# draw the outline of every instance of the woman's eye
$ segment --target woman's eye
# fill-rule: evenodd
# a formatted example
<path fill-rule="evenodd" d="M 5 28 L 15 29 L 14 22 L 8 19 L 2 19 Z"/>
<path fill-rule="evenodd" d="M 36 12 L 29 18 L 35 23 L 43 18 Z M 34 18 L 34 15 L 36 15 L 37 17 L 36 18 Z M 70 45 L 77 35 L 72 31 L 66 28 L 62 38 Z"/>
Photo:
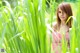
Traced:
<path fill-rule="evenodd" d="M 61 11 L 57 12 L 60 13 L 61 13 Z"/>

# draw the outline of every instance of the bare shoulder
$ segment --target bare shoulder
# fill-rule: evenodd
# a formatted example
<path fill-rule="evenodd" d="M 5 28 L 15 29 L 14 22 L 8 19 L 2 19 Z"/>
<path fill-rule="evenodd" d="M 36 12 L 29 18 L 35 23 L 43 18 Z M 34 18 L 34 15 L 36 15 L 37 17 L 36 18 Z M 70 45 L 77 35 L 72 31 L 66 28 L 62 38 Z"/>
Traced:
<path fill-rule="evenodd" d="M 56 31 L 57 29 L 57 22 L 53 22 L 52 25 L 53 30 Z"/>

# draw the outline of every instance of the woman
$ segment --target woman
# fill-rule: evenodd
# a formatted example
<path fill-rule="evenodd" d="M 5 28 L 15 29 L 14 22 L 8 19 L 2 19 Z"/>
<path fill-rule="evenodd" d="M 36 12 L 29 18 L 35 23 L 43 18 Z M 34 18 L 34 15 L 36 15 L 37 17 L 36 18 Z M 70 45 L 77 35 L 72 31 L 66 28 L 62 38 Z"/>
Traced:
<path fill-rule="evenodd" d="M 68 49 L 70 45 L 69 41 L 70 39 L 69 35 L 70 37 L 69 32 L 69 28 L 71 28 L 72 22 L 72 17 L 66 24 L 67 19 L 71 16 L 73 15 L 72 12 L 72 10 L 70 4 L 68 3 L 62 2 L 64 3 L 59 4 L 58 8 L 57 9 L 57 23 L 56 21 L 53 25 L 53 33 L 52 34 L 53 38 L 53 42 L 52 47 L 53 45 L 53 51 L 54 49 L 55 53 L 61 53 L 61 44 L 62 46 L 61 42 L 63 35 L 65 35 L 64 39 L 66 39 L 68 47 Z"/>

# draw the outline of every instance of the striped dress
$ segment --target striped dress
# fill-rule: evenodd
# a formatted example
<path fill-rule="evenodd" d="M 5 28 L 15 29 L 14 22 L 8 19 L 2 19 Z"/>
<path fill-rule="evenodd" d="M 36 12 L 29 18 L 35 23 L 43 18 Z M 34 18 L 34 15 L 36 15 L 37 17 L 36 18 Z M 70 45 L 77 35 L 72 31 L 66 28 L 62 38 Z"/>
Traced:
<path fill-rule="evenodd" d="M 62 47 L 62 42 L 61 44 L 62 36 L 60 33 L 53 31 L 52 35 L 53 39 L 52 37 L 53 41 L 52 46 L 54 52 L 57 53 L 61 53 Z M 68 49 L 70 46 L 69 39 L 70 39 L 69 35 L 69 31 L 68 30 L 65 34 L 64 40 L 65 38 L 68 44 L 67 45 Z"/>

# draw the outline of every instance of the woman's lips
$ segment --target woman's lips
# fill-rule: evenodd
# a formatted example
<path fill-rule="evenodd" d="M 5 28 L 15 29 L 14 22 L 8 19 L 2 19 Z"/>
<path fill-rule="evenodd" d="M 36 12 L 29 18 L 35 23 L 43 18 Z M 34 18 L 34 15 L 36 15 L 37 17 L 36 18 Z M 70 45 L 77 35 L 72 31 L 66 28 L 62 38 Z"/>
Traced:
<path fill-rule="evenodd" d="M 61 16 L 60 18 L 64 18 L 66 17 Z"/>

